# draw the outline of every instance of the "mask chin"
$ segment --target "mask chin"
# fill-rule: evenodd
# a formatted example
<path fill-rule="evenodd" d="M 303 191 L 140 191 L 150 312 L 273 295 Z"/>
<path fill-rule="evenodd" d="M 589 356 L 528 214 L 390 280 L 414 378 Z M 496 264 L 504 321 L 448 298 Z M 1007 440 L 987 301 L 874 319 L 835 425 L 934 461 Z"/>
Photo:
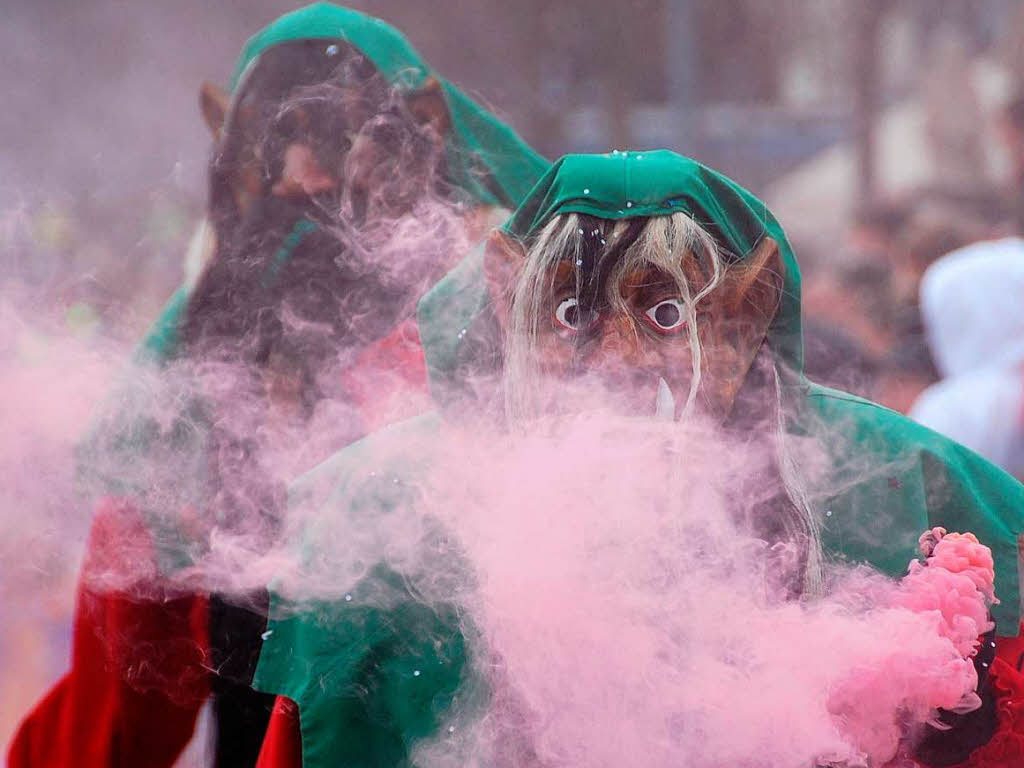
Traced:
<path fill-rule="evenodd" d="M 666 422 L 675 422 L 676 399 L 664 378 L 649 375 L 610 379 L 594 374 L 568 380 L 553 378 L 544 384 L 543 389 L 547 394 L 543 399 L 542 409 L 551 415 L 572 416 L 582 414 L 599 414 L 615 420 Z"/>

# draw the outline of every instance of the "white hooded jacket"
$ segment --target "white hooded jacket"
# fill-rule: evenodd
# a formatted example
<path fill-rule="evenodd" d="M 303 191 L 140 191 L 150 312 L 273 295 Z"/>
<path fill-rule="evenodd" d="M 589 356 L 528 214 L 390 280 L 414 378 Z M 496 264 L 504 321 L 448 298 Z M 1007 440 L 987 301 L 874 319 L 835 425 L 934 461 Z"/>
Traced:
<path fill-rule="evenodd" d="M 954 251 L 933 264 L 924 275 L 920 290 L 921 312 L 932 353 L 943 379 L 922 392 L 909 415 L 920 423 L 958 441 L 1018 477 L 1024 476 L 1024 239 L 1010 238 L 1002 240 L 982 242 Z"/>

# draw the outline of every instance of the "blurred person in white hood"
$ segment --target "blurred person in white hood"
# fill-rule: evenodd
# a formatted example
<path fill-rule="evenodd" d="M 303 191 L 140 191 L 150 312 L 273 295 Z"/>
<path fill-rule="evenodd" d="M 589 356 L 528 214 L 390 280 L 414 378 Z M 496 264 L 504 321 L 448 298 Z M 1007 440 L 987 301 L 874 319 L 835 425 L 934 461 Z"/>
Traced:
<path fill-rule="evenodd" d="M 1016 237 L 977 243 L 954 251 L 933 264 L 925 273 L 920 288 L 920 305 L 928 342 L 942 379 L 922 392 L 910 412 L 911 418 L 965 445 L 1019 478 L 1024 477 L 1024 240 Z"/>

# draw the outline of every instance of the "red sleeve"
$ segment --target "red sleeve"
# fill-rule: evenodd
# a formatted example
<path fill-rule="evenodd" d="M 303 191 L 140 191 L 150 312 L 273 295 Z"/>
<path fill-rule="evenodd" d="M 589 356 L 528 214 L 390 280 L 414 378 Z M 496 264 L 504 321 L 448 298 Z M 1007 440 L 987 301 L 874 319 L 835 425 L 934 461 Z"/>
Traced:
<path fill-rule="evenodd" d="M 262 748 L 255 768 L 301 768 L 302 760 L 301 733 L 298 706 L 287 698 L 279 696 L 275 702 Z"/>
<path fill-rule="evenodd" d="M 415 318 L 410 318 L 398 326 L 388 335 L 368 346 L 360 353 L 352 367 L 342 375 L 342 385 L 348 400 L 356 405 L 364 421 L 366 431 L 371 432 L 393 423 L 421 414 L 433 407 L 429 395 L 426 363 Z"/>
<path fill-rule="evenodd" d="M 990 673 L 991 686 L 996 698 L 997 723 L 995 732 L 988 742 L 974 751 L 966 763 L 961 764 L 960 768 L 1006 768 L 1024 765 L 1024 676 L 998 656 L 993 663 Z"/>
<path fill-rule="evenodd" d="M 996 715 L 996 730 L 987 743 L 975 750 L 967 761 L 956 768 L 1009 768 L 1013 766 L 1024 766 L 1024 676 L 1018 668 L 1024 659 L 1024 634 L 1019 638 L 997 638 L 996 655 L 989 672 L 989 684 L 995 697 Z"/>
<path fill-rule="evenodd" d="M 24 719 L 11 743 L 8 758 L 10 768 L 73 766 L 80 768 L 106 768 L 117 765 L 151 768 L 170 767 L 191 738 L 197 714 L 208 692 L 208 674 L 203 665 L 207 646 L 207 602 L 198 595 L 170 594 L 159 586 L 156 577 L 156 560 L 152 540 L 137 509 L 125 501 L 107 500 L 99 508 L 90 537 L 77 599 L 70 670 Z"/>

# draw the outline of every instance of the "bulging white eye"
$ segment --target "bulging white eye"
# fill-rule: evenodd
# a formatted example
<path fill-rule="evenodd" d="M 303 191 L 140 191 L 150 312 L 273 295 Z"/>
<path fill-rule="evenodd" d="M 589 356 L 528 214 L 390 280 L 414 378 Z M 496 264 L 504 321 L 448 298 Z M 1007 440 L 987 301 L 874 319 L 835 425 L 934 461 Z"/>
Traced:
<path fill-rule="evenodd" d="M 685 325 L 684 305 L 679 298 L 672 298 L 661 301 L 650 308 L 645 313 L 650 325 L 660 332 L 666 332 L 677 331 Z"/>
<path fill-rule="evenodd" d="M 574 331 L 581 331 L 590 328 L 596 321 L 598 316 L 596 312 L 581 308 L 578 299 L 574 297 L 569 297 L 562 300 L 555 309 L 555 319 L 557 324 L 564 328 Z"/>

